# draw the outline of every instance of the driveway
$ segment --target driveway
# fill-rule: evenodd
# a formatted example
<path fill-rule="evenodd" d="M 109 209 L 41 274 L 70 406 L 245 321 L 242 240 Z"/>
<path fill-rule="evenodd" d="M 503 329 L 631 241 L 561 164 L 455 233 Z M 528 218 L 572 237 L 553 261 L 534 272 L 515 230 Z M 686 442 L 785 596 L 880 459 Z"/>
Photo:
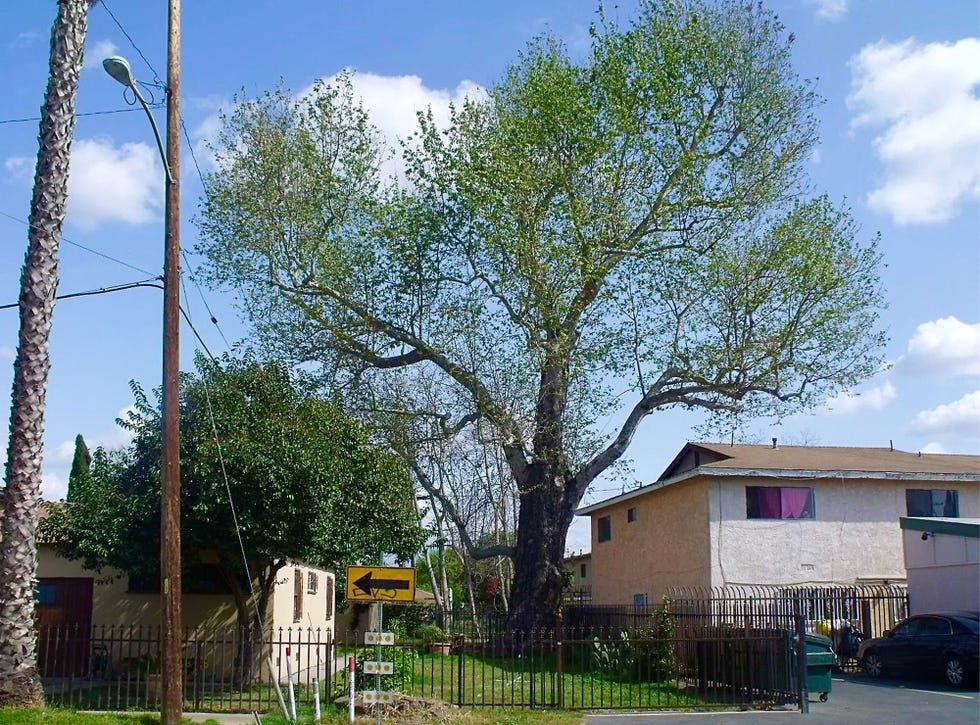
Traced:
<path fill-rule="evenodd" d="M 728 713 L 629 713 L 589 714 L 586 719 L 587 725 L 789 725 L 793 724 L 814 725 L 923 725 L 934 723 L 945 725 L 977 725 L 980 720 L 980 694 L 976 689 L 956 690 L 930 682 L 872 681 L 860 675 L 848 675 L 845 679 L 834 678 L 832 691 L 826 703 L 810 701 L 810 713 L 801 720 L 799 710 L 755 711 Z"/>

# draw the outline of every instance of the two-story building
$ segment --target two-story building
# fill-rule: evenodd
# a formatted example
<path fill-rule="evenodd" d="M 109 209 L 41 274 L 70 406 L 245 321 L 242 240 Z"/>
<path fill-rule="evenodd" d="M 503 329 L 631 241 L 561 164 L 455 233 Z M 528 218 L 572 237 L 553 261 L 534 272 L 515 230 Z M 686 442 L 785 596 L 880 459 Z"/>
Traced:
<path fill-rule="evenodd" d="M 772 446 L 687 443 L 656 482 L 579 509 L 576 514 L 591 517 L 591 592 L 593 604 L 655 603 L 671 587 L 718 587 L 737 584 L 847 584 L 906 580 L 900 517 L 980 517 L 980 456 L 909 453 L 887 448 L 779 446 L 774 439 Z"/>

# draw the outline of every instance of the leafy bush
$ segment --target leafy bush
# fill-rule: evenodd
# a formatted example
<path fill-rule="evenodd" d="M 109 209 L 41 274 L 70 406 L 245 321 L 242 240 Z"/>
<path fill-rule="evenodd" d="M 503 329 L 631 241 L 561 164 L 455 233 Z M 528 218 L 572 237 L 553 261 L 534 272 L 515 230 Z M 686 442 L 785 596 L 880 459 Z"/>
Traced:
<path fill-rule="evenodd" d="M 594 667 L 608 677 L 634 682 L 669 679 L 676 674 L 676 663 L 674 637 L 675 631 L 673 618 L 668 601 L 665 596 L 662 606 L 651 614 L 651 627 L 637 630 L 632 637 L 628 632 L 621 632 L 619 642 L 601 642 L 598 637 L 593 638 L 592 656 Z"/>
<path fill-rule="evenodd" d="M 447 642 L 449 640 L 446 634 L 439 626 L 433 624 L 429 624 L 419 628 L 416 634 L 417 638 L 421 640 L 424 644 L 430 644 L 436 642 Z"/>

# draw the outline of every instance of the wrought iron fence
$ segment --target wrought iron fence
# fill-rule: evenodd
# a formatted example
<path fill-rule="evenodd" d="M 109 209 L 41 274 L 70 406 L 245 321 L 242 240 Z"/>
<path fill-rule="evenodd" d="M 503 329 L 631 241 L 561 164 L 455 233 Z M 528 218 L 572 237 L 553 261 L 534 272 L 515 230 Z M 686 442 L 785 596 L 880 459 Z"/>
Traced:
<path fill-rule="evenodd" d="M 642 627 L 627 629 L 592 625 L 518 633 L 497 632 L 483 637 L 459 633 L 446 643 L 403 638 L 382 655 L 395 666 L 383 686 L 415 697 L 438 699 L 461 706 L 585 709 L 702 709 L 800 703 L 793 645 L 787 628 L 727 627 L 701 616 L 665 617 L 653 614 Z M 322 700 L 331 700 L 348 692 L 347 658 L 355 657 L 357 689 L 373 689 L 373 677 L 363 680 L 363 662 L 376 659 L 374 648 L 363 647 L 363 633 L 353 632 L 335 640 L 323 631 L 296 628 L 280 630 L 258 641 L 237 630 L 187 632 L 184 645 L 184 708 L 210 712 L 268 710 L 278 707 L 274 682 L 286 685 L 289 659 L 299 702 L 311 700 L 315 678 Z M 92 630 L 53 627 L 43 630 L 41 660 L 48 700 L 53 704 L 82 709 L 109 710 L 154 709 L 159 703 L 159 627 L 97 627 Z"/>
<path fill-rule="evenodd" d="M 851 623 L 867 637 L 879 636 L 908 613 L 907 590 L 901 585 L 729 587 L 722 589 L 673 589 L 667 607 L 570 604 L 564 606 L 559 629 L 508 633 L 505 612 L 472 612 L 462 608 L 444 615 L 447 643 L 404 638 L 383 654 L 396 670 L 383 686 L 414 696 L 438 699 L 462 706 L 547 707 L 570 709 L 696 709 L 764 704 L 795 704 L 805 709 L 805 656 L 801 656 L 798 633 L 815 632 L 832 637 L 844 668 L 857 667 L 840 638 Z M 236 629 L 206 630 L 200 628 L 186 632 L 183 651 L 185 708 L 214 712 L 274 709 L 278 704 L 274 683 L 286 683 L 288 659 L 300 700 L 312 698 L 314 679 L 324 701 L 347 693 L 347 657 L 360 663 L 375 659 L 375 652 L 363 646 L 363 632 L 333 633 L 309 628 L 280 629 L 257 638 Z M 39 631 L 39 660 L 49 702 L 81 709 L 118 710 L 155 708 L 159 699 L 159 626 L 54 626 Z"/>

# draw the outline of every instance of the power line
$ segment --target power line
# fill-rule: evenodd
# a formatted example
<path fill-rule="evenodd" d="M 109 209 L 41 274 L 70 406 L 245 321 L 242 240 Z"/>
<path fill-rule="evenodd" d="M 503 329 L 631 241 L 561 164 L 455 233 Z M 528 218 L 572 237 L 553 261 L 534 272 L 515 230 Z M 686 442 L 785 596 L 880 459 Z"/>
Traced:
<path fill-rule="evenodd" d="M 86 246 L 62 236 L 61 241 L 90 253 L 144 274 L 153 276 L 155 273 L 124 261 L 107 254 Z M 5 212 L 0 211 L 0 215 L 30 228 L 31 226 L 29 222 Z"/>
<path fill-rule="evenodd" d="M 79 292 L 56 295 L 54 300 L 61 300 L 81 297 L 98 295 L 142 287 L 151 287 L 162 289 L 162 286 L 158 283 L 162 278 L 156 277 L 148 279 L 106 287 L 93 289 Z M 18 307 L 20 302 L 0 305 L 0 310 Z"/>
<path fill-rule="evenodd" d="M 231 345 L 227 339 L 207 301 L 202 289 L 196 278 L 193 266 L 187 256 L 185 250 L 180 250 L 192 282 L 196 288 L 211 320 L 228 349 L 231 350 Z M 196 156 L 195 150 L 190 138 L 184 119 L 180 117 L 180 126 L 198 176 L 202 186 L 202 192 L 207 198 L 208 194 L 207 185 Z"/>
<path fill-rule="evenodd" d="M 154 83 L 160 86 L 164 85 L 160 79 L 159 75 L 156 70 L 143 53 L 132 38 L 119 21 L 105 2 L 99 3 L 106 11 L 119 29 L 127 39 L 149 69 L 153 75 Z"/>
<path fill-rule="evenodd" d="M 76 113 L 76 117 L 108 115 L 133 112 L 142 110 L 141 106 L 136 108 L 114 109 Z M 19 123 L 36 122 L 42 120 L 39 115 L 34 117 L 0 119 L 0 125 L 15 124 Z M 153 109 L 161 108 L 165 105 L 161 102 L 147 104 Z"/>

